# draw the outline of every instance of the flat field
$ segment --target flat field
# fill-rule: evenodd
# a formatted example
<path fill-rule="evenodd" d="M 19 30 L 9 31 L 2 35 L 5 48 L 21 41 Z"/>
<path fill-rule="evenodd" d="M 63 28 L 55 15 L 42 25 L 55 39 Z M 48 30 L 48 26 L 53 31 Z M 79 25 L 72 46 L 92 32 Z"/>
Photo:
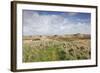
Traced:
<path fill-rule="evenodd" d="M 76 34 L 78 35 L 74 34 L 76 35 L 55 35 L 49 36 L 43 35 L 45 36 L 41 35 L 43 36 L 39 35 L 41 36 L 37 35 L 39 36 L 23 36 L 23 45 L 22 43 L 23 47 L 23 62 L 37 62 L 52 61 L 57 61 L 72 60 L 81 60 L 90 59 L 91 57 L 91 40 L 90 35 L 84 34 Z"/>

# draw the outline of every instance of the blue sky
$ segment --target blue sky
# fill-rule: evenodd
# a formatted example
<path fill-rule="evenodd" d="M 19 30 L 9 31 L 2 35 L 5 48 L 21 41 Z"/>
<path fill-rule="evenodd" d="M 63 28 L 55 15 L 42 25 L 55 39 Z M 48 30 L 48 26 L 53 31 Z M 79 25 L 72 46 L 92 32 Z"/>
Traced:
<path fill-rule="evenodd" d="M 90 34 L 91 32 L 91 15 L 90 13 L 86 13 L 72 12 L 64 12 L 48 11 L 44 11 L 28 10 L 23 10 L 23 16 L 22 14 L 23 20 L 23 35 L 56 35 L 71 34 L 79 33 L 86 34 Z"/>

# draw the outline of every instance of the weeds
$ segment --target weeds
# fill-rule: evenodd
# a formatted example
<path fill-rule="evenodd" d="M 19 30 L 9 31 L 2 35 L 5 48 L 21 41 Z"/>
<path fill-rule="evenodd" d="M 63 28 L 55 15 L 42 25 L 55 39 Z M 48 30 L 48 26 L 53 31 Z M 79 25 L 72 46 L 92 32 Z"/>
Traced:
<path fill-rule="evenodd" d="M 77 40 L 69 41 L 71 40 L 66 41 L 68 40 L 64 41 L 58 41 L 54 40 L 50 41 L 35 40 L 35 41 L 30 42 L 32 43 L 27 43 L 23 42 L 23 62 L 33 62 L 48 61 L 53 61 L 68 60 L 77 60 L 86 59 L 90 59 L 91 57 L 90 46 L 89 44 L 88 46 L 89 42 L 88 43 L 86 42 L 88 44 L 86 45 L 82 44 L 84 43 L 82 40 L 81 42 Z M 90 41 L 87 39 L 86 39 L 86 41 Z"/>

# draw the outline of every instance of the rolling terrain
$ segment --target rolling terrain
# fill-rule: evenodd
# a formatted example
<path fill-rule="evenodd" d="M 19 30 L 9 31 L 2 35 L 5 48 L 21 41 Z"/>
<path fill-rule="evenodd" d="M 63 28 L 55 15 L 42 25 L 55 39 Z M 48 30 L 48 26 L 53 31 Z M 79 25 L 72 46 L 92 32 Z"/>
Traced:
<path fill-rule="evenodd" d="M 77 33 L 79 34 L 62 35 L 45 35 L 29 36 L 23 36 L 23 62 L 33 62 L 54 61 L 69 60 L 79 60 L 90 59 L 91 57 L 91 39 L 90 34 L 83 34 Z"/>

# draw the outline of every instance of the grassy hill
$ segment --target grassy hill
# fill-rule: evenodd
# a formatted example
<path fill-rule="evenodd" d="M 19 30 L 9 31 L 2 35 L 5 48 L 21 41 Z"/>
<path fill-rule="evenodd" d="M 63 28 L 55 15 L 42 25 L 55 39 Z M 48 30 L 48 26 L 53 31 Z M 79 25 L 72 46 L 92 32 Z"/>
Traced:
<path fill-rule="evenodd" d="M 33 62 L 48 61 L 54 61 L 69 60 L 77 60 L 90 59 L 91 57 L 91 41 L 90 34 L 81 34 L 77 33 L 79 34 L 63 35 L 51 35 L 53 36 L 48 35 L 44 35 L 30 36 L 23 36 L 23 62 Z"/>

